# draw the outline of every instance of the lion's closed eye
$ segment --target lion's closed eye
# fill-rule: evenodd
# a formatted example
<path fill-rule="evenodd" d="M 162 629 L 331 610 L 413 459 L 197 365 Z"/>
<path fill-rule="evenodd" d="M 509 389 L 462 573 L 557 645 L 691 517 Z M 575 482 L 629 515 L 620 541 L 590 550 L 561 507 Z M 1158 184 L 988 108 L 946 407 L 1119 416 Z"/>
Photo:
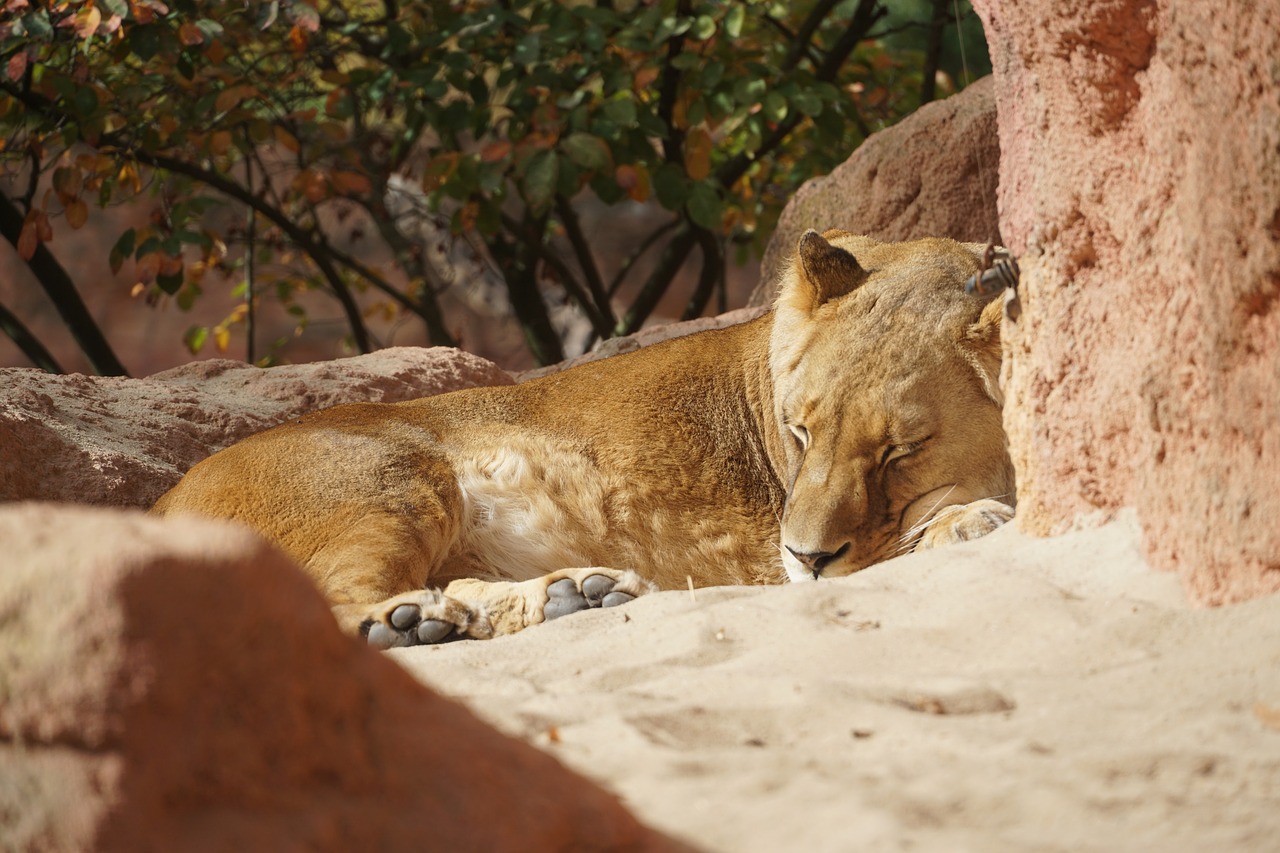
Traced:
<path fill-rule="evenodd" d="M 916 441 L 891 444 L 887 445 L 882 453 L 881 462 L 882 467 L 915 454 L 922 448 L 929 439 L 925 438 Z"/>

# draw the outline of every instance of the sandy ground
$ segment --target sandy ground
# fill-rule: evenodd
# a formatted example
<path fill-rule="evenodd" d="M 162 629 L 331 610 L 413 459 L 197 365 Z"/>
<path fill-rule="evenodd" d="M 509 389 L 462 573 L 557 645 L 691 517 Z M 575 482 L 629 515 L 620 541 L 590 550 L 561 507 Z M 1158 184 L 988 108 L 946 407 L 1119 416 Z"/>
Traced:
<path fill-rule="evenodd" d="M 1030 539 L 1009 526 L 979 542 L 908 556 L 841 580 L 774 588 L 719 588 L 660 593 L 611 611 L 578 614 L 511 637 L 390 653 L 421 680 L 469 705 L 483 718 L 542 747 L 616 793 L 642 820 L 709 850 L 1140 851 L 1280 849 L 1280 596 L 1214 610 L 1189 608 L 1174 577 L 1148 570 L 1137 550 L 1136 526 L 1131 520 L 1050 540 Z"/>

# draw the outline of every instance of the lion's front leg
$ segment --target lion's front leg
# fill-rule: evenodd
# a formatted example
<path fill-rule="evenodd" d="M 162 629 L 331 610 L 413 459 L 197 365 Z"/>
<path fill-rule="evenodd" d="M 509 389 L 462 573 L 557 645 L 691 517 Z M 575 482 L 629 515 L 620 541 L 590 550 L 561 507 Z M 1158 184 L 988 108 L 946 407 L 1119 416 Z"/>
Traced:
<path fill-rule="evenodd" d="M 372 645 L 381 649 L 418 645 L 428 645 L 460 639 L 484 639 L 517 632 L 525 628 L 581 610 L 621 605 L 657 588 L 634 572 L 602 568 L 563 569 L 529 581 L 517 582 L 457 579 L 442 590 L 422 590 L 398 595 L 373 605 L 346 605 L 334 609 L 340 621 L 357 621 L 359 633 Z"/>
<path fill-rule="evenodd" d="M 559 570 L 534 579 L 520 582 L 488 581 L 473 579 L 460 579 L 449 584 L 444 594 L 481 610 L 487 615 L 495 635 L 514 633 L 530 626 L 586 609 L 617 606 L 649 592 L 656 591 L 657 587 L 632 571 L 591 567 Z"/>
<path fill-rule="evenodd" d="M 971 503 L 944 507 L 928 522 L 916 546 L 917 551 L 970 540 L 986 535 L 1013 518 L 1014 508 L 995 499 L 983 499 Z"/>

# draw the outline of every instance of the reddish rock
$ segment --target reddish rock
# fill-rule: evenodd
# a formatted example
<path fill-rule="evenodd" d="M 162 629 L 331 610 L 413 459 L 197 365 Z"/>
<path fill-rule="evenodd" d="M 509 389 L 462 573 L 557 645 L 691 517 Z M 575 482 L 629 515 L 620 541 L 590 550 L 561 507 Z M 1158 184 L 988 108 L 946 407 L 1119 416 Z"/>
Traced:
<path fill-rule="evenodd" d="M 752 320 L 765 312 L 765 307 L 749 307 L 726 312 L 720 315 L 647 327 L 632 335 L 604 340 L 596 349 L 577 357 L 555 364 L 522 372 L 517 375 L 517 379 L 522 382 L 606 357 L 631 352 L 649 345 L 703 331 L 727 327 Z"/>
<path fill-rule="evenodd" d="M 1280 5 L 1141 0 L 1075 4 L 1036 0 L 973 0 L 987 28 L 999 107 L 1001 232 L 1022 259 L 1021 321 L 1006 330 L 1006 421 L 1019 480 L 1019 525 L 1040 535 L 1062 531 L 1088 518 L 1105 519 L 1127 504 L 1138 507 L 1151 562 L 1181 572 L 1194 599 L 1214 605 L 1280 590 L 1280 252 Z"/>
<path fill-rule="evenodd" d="M 776 291 L 777 279 L 802 233 L 809 229 L 839 228 L 890 242 L 941 235 L 968 242 L 1000 242 L 996 197 L 1000 152 L 997 137 L 996 109 L 991 78 L 983 78 L 945 100 L 932 102 L 895 125 L 869 136 L 848 160 L 827 176 L 811 179 L 800 188 L 784 210 L 762 260 L 761 283 L 751 298 L 750 305 L 770 304 Z"/>
<path fill-rule="evenodd" d="M 260 369 L 230 360 L 199 361 L 143 379 L 90 377 L 78 374 L 55 376 L 28 369 L 0 369 L 0 501 L 33 499 L 148 507 L 198 460 L 246 436 L 314 409 L 360 401 L 394 402 L 469 387 L 512 383 L 511 377 L 492 363 L 453 348 L 389 348 L 363 356 L 327 362 Z"/>
<path fill-rule="evenodd" d="M 618 850 L 683 849 L 639 825 L 613 797 L 533 748 L 490 729 L 461 707 L 427 690 L 390 660 L 339 633 L 327 607 L 306 578 L 285 557 L 243 529 L 196 519 L 153 519 L 131 511 L 24 503 L 0 508 L 0 540 L 6 544 L 5 571 L 0 577 L 0 778 L 0 846 L 7 850 Z"/>

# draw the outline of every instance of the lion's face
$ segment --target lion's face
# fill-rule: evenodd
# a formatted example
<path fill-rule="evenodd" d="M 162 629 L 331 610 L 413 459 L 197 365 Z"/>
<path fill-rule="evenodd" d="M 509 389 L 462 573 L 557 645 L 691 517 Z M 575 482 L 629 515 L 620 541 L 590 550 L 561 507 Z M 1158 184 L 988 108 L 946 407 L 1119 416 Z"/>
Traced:
<path fill-rule="evenodd" d="M 787 499 L 781 526 L 782 561 L 792 581 L 844 575 L 912 549 L 922 526 L 942 508 L 995 496 L 1012 504 L 1013 476 L 1002 427 L 999 388 L 999 304 L 964 294 L 963 281 L 978 270 L 980 250 L 944 239 L 888 245 L 834 231 L 821 238 L 811 231 L 801 240 L 797 258 L 778 298 L 770 350 L 776 413 L 785 448 Z"/>

